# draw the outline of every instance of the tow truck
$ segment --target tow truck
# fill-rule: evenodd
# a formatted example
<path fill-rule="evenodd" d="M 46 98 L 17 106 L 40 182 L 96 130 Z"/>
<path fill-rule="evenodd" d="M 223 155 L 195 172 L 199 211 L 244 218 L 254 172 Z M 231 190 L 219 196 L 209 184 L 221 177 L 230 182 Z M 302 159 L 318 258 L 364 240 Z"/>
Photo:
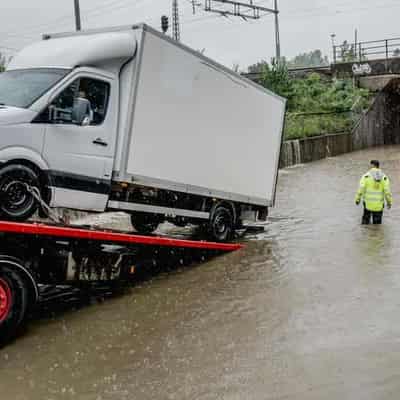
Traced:
<path fill-rule="evenodd" d="M 84 283 L 111 283 L 115 282 L 128 283 L 140 270 L 161 266 L 167 266 L 172 258 L 183 260 L 188 257 L 198 260 L 215 255 L 240 249 L 242 245 L 237 243 L 231 244 L 195 240 L 177 239 L 160 236 L 146 236 L 114 230 L 107 230 L 96 227 L 65 225 L 60 223 L 16 222 L 0 221 L 0 344 L 4 344 L 15 335 L 19 327 L 26 321 L 29 311 L 40 301 L 42 288 L 54 285 L 80 286 Z"/>

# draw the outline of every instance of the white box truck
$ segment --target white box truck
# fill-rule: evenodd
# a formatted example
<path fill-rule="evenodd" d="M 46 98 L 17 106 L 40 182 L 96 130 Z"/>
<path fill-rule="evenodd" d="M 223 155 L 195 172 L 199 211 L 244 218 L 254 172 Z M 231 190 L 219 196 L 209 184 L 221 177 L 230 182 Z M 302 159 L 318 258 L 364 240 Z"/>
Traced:
<path fill-rule="evenodd" d="M 0 74 L 0 217 L 20 221 L 30 218 L 39 206 L 26 186 L 37 187 L 49 206 L 99 212 L 121 210 L 131 214 L 134 227 L 140 232 L 151 232 L 165 219 L 180 226 L 189 223 L 206 224 L 216 240 L 227 240 L 243 219 L 254 218 L 265 219 L 268 207 L 273 205 L 274 201 L 285 108 L 285 100 L 148 26 L 140 25 L 44 36 L 42 41 L 26 48 L 13 58 L 6 72 Z"/>

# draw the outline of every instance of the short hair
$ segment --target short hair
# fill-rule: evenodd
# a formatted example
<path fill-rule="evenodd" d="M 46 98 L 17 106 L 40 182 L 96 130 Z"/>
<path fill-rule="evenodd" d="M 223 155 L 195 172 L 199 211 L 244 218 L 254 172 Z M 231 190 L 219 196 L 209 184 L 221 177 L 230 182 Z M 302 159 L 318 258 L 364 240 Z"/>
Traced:
<path fill-rule="evenodd" d="M 370 164 L 376 167 L 377 168 L 381 167 L 380 166 L 380 162 L 377 160 L 372 160 L 371 159 Z"/>

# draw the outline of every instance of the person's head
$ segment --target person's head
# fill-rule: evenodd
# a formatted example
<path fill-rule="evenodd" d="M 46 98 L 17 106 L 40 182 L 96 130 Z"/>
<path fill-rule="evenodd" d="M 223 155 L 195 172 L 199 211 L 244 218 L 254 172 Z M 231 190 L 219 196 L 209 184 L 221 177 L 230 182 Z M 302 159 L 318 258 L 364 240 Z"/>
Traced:
<path fill-rule="evenodd" d="M 377 160 L 372 160 L 371 159 L 370 164 L 373 168 L 379 168 L 380 166 L 380 162 Z"/>

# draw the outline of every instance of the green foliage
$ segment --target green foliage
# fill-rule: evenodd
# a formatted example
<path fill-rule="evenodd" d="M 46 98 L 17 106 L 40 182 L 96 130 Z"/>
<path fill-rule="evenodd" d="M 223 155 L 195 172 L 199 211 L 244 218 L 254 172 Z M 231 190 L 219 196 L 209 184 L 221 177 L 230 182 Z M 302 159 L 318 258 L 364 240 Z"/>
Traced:
<path fill-rule="evenodd" d="M 255 64 L 249 66 L 248 68 L 248 72 L 251 73 L 258 73 L 262 71 L 265 67 L 266 66 L 268 66 L 268 62 L 264 60 L 261 61 Z"/>
<path fill-rule="evenodd" d="M 303 79 L 294 79 L 290 77 L 287 66 L 284 62 L 278 63 L 274 61 L 270 65 L 264 65 L 262 73 L 261 83 L 267 88 L 287 99 L 287 112 L 285 134 L 286 138 L 290 139 L 302 137 L 347 131 L 353 126 L 358 113 L 369 106 L 371 97 L 367 90 L 354 87 L 352 80 L 336 80 L 332 82 L 324 79 L 318 74 L 314 73 Z"/>
<path fill-rule="evenodd" d="M 0 73 L 3 72 L 4 72 L 6 63 L 6 57 L 4 56 L 0 53 Z"/>
<path fill-rule="evenodd" d="M 0 72 L 4 72 L 6 68 L 6 64 L 7 60 L 6 56 L 4 56 L 4 55 L 0 53 Z"/>
<path fill-rule="evenodd" d="M 293 68 L 310 67 L 324 66 L 329 65 L 329 61 L 327 56 L 323 55 L 321 50 L 317 49 L 306 53 L 302 53 L 297 55 L 293 58 L 288 60 L 284 57 L 281 58 L 281 63 L 285 64 L 289 69 Z M 266 60 L 261 60 L 261 61 L 252 65 L 248 66 L 248 73 L 257 73 L 262 72 L 265 68 L 269 68 L 269 64 Z"/>
<path fill-rule="evenodd" d="M 352 127 L 354 123 L 352 112 L 347 113 L 329 114 L 316 114 L 318 115 L 310 114 L 295 114 L 287 113 L 285 124 L 285 137 L 287 140 L 303 138 L 304 137 L 317 136 L 344 132 L 348 132 Z"/>
<path fill-rule="evenodd" d="M 274 60 L 272 60 L 271 66 L 268 64 L 264 64 L 261 74 L 261 84 L 265 87 L 277 94 L 288 99 L 289 102 L 292 97 L 293 93 L 293 81 L 290 77 L 288 71 L 286 63 L 282 62 L 277 62 Z"/>
<path fill-rule="evenodd" d="M 356 60 L 357 58 L 354 44 L 350 44 L 346 41 L 344 41 L 340 47 L 340 58 L 341 62 L 351 62 Z"/>
<path fill-rule="evenodd" d="M 325 81 L 318 74 L 314 73 L 303 79 L 297 79 L 292 81 L 293 89 L 291 101 L 290 100 L 288 111 L 292 112 L 311 113 L 337 112 L 339 113 L 351 109 L 357 101 L 362 108 L 368 107 L 369 98 L 369 92 L 364 89 L 354 88 L 352 80 L 336 80 L 332 82 Z"/>

